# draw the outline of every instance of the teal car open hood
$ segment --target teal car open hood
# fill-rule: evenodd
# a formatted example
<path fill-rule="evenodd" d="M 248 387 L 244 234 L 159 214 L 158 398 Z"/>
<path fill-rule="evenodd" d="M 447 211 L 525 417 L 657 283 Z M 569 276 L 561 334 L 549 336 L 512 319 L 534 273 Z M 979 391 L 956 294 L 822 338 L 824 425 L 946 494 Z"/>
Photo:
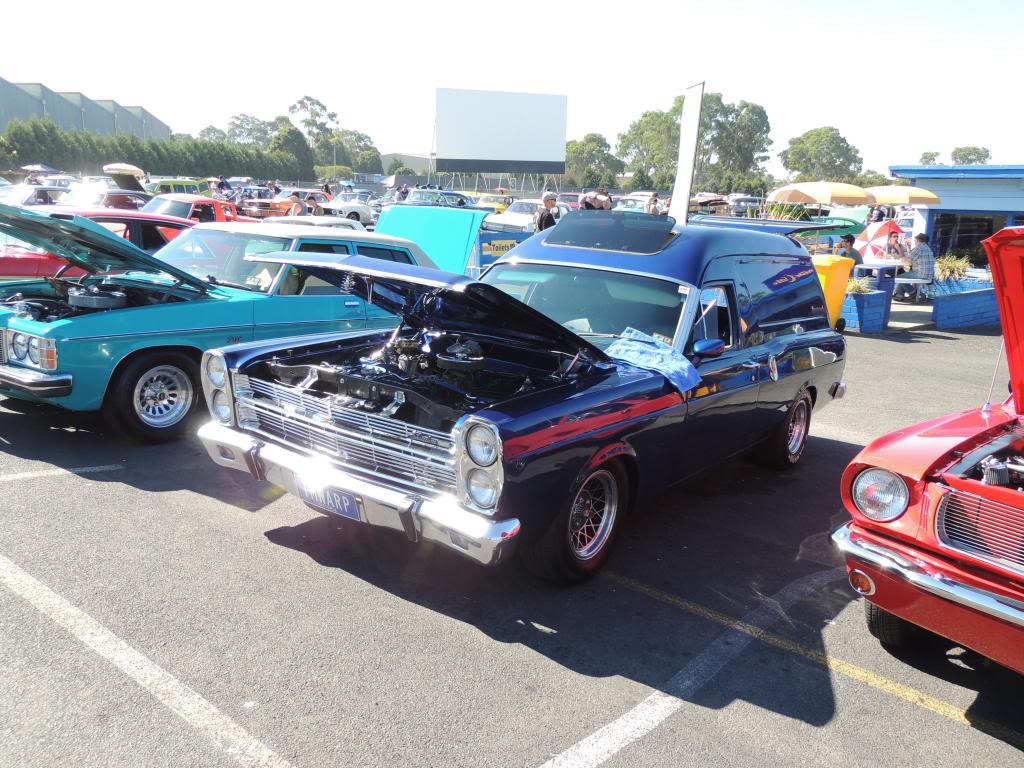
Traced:
<path fill-rule="evenodd" d="M 150 256 L 127 240 L 88 219 L 61 212 L 36 212 L 17 207 L 0 204 L 0 233 L 41 248 L 90 273 L 138 271 L 154 274 L 164 274 L 206 292 L 210 287 L 205 281 Z"/>

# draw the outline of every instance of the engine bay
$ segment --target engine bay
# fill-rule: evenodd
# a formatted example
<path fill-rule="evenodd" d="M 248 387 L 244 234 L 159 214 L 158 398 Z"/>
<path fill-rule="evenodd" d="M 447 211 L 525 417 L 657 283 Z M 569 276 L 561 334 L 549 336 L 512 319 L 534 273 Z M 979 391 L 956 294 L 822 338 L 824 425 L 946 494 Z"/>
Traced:
<path fill-rule="evenodd" d="M 96 281 L 85 280 L 75 281 L 55 277 L 46 279 L 46 285 L 33 290 L 21 290 L 4 297 L 0 302 L 0 306 L 21 317 L 48 323 L 83 314 L 183 300 L 174 295 L 174 287 L 133 284 L 129 281 L 114 281 L 107 279 Z"/>
<path fill-rule="evenodd" d="M 250 374 L 301 390 L 305 394 L 331 399 L 339 405 L 394 418 L 414 425 L 449 432 L 461 416 L 524 393 L 555 386 L 575 378 L 577 360 L 556 352 L 529 350 L 486 337 L 399 327 L 382 346 L 379 341 L 327 354 L 309 353 L 264 362 Z"/>
<path fill-rule="evenodd" d="M 985 485 L 1009 488 L 1024 493 L 1024 427 L 1014 426 L 984 445 L 969 453 L 952 470 L 953 474 L 980 482 Z"/>

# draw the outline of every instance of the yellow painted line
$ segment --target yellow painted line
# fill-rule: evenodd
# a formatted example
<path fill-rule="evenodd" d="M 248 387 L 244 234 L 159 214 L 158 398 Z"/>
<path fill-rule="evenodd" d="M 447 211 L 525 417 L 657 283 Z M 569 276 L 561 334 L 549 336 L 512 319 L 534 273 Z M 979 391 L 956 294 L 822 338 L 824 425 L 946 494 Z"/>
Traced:
<path fill-rule="evenodd" d="M 995 722 L 973 715 L 969 719 L 964 709 L 854 664 L 798 643 L 692 601 L 666 592 L 628 577 L 608 572 L 605 577 L 623 586 L 659 601 L 752 637 L 768 645 L 797 655 L 844 676 L 965 726 L 976 729 L 998 738 L 1019 749 L 1024 749 L 1024 734 Z"/>

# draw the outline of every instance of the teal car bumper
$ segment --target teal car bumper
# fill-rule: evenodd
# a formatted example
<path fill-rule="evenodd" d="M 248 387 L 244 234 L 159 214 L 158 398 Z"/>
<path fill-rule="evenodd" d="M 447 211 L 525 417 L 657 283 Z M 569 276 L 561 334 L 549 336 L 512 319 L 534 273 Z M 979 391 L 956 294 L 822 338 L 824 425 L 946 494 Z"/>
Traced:
<path fill-rule="evenodd" d="M 7 393 L 17 396 L 27 396 L 31 398 L 45 399 L 65 397 L 71 394 L 73 386 L 73 377 L 69 374 L 53 374 L 7 365 L 0 365 L 0 392 Z"/>

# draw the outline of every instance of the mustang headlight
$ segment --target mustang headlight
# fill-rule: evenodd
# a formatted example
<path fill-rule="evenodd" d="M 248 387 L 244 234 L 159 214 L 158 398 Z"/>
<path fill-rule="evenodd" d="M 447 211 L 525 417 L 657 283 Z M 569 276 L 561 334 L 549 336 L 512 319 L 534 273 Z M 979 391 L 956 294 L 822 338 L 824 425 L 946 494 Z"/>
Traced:
<path fill-rule="evenodd" d="M 211 384 L 215 387 L 220 388 L 224 386 L 227 380 L 227 368 L 223 358 L 218 355 L 212 355 L 207 358 L 206 369 L 206 374 Z"/>
<path fill-rule="evenodd" d="M 889 522 L 901 516 L 907 509 L 910 495 L 906 484 L 900 476 L 882 468 L 870 468 L 860 473 L 854 481 L 851 496 L 856 508 L 870 519 L 880 522 Z"/>
<path fill-rule="evenodd" d="M 28 349 L 29 339 L 27 335 L 22 333 L 14 333 L 11 339 L 10 349 L 13 357 L 18 360 L 25 360 L 28 354 Z"/>
<path fill-rule="evenodd" d="M 498 438 L 493 430 L 485 426 L 479 424 L 470 428 L 466 435 L 466 448 L 470 457 L 474 462 L 482 467 L 490 467 L 498 457 Z"/>
<path fill-rule="evenodd" d="M 496 504 L 498 493 L 498 480 L 493 474 L 482 469 L 474 469 L 469 473 L 466 484 L 468 493 L 473 502 L 483 509 L 490 509 Z"/>

